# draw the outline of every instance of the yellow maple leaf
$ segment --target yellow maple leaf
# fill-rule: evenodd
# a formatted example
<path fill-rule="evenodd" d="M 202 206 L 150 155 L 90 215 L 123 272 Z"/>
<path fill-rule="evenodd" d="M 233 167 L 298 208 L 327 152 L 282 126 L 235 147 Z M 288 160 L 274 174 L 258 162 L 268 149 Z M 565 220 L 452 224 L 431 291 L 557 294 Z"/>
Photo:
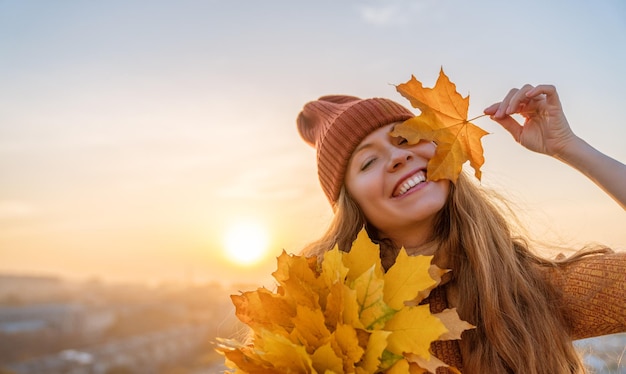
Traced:
<path fill-rule="evenodd" d="M 379 329 L 397 312 L 384 302 L 384 281 L 383 277 L 378 277 L 374 266 L 373 266 L 363 273 L 353 282 L 351 286 L 356 292 L 359 309 L 359 317 L 362 324 L 369 330 Z"/>
<path fill-rule="evenodd" d="M 426 358 L 413 354 L 405 355 L 406 359 L 411 365 L 411 367 L 417 367 L 417 370 L 423 370 L 415 372 L 423 373 L 428 372 L 435 373 L 438 367 L 446 367 L 449 371 L 458 372 L 455 368 L 451 367 L 432 355 L 430 357 Z M 413 373 L 413 371 L 410 372 Z"/>
<path fill-rule="evenodd" d="M 431 266 L 431 256 L 408 256 L 403 247 L 395 260 L 396 261 L 384 275 L 384 301 L 392 308 L 397 310 L 401 309 L 406 301 L 416 297 L 420 293 L 426 293 L 436 286 L 438 282 L 430 276 L 429 270 Z"/>
<path fill-rule="evenodd" d="M 299 372 L 306 373 L 313 371 L 312 360 L 304 345 L 294 343 L 284 336 L 275 334 L 268 330 L 262 330 L 259 348 L 259 356 L 269 363 L 277 369 L 287 372 Z"/>
<path fill-rule="evenodd" d="M 390 319 L 385 326 L 385 329 L 392 332 L 388 339 L 388 350 L 394 354 L 401 355 L 406 352 L 410 352 L 425 358 L 430 357 L 429 348 L 431 343 L 448 331 L 444 324 L 436 317 L 431 314 L 428 305 L 420 305 L 403 308 Z"/>
<path fill-rule="evenodd" d="M 309 353 L 311 353 L 326 343 L 330 340 L 331 333 L 325 324 L 325 319 L 321 308 L 312 309 L 298 304 L 296 315 L 293 319 L 294 326 L 298 326 L 298 329 L 293 329 L 291 335 L 291 340 L 299 342 L 304 345 Z"/>
<path fill-rule="evenodd" d="M 405 374 L 409 373 L 410 367 L 410 365 L 408 361 L 404 360 L 399 360 L 390 368 L 384 373 L 389 374 Z"/>
<path fill-rule="evenodd" d="M 295 304 L 291 304 L 285 299 L 279 295 L 274 294 L 266 289 L 262 288 L 254 292 L 246 292 L 241 295 L 232 295 L 231 299 L 236 308 L 236 316 L 243 322 L 251 327 L 262 327 L 268 325 L 274 325 L 276 330 L 282 329 L 285 333 L 293 328 L 292 318 L 295 314 Z"/>
<path fill-rule="evenodd" d="M 458 339 L 462 331 L 472 326 L 459 319 L 454 308 L 433 316 L 428 305 L 413 305 L 433 287 L 439 284 L 442 271 L 430 264 L 432 256 L 408 256 L 403 249 L 393 265 L 385 274 L 380 263 L 378 246 L 370 242 L 363 230 L 353 244 L 350 253 L 340 252 L 337 247 L 326 253 L 320 267 L 316 259 L 282 253 L 277 259 L 278 268 L 273 274 L 278 283 L 276 293 L 263 288 L 231 297 L 236 307 L 236 316 L 251 328 L 250 342 L 245 344 L 229 339 L 220 339 L 217 350 L 224 355 L 226 365 L 236 373 L 262 374 L 280 372 L 303 373 L 346 373 L 369 374 L 387 372 L 423 373 L 444 364 L 430 357 L 428 352 L 431 342 L 437 339 Z"/>
<path fill-rule="evenodd" d="M 456 182 L 464 163 L 468 161 L 475 172 L 475 176 L 480 180 L 481 176 L 480 168 L 484 163 L 483 149 L 480 139 L 488 133 L 468 120 L 469 96 L 464 97 L 457 92 L 456 87 L 449 79 L 441 68 L 439 76 L 433 88 L 426 88 L 413 75 L 408 82 L 396 86 L 397 90 L 402 96 L 408 99 L 413 107 L 420 109 L 421 114 L 402 123 L 394 128 L 391 135 L 403 137 L 408 140 L 409 144 L 416 144 L 422 140 L 434 141 L 437 145 L 434 157 L 429 162 L 427 168 L 427 179 L 432 180 L 446 179 Z"/>
<path fill-rule="evenodd" d="M 346 324 L 363 329 L 364 327 L 359 318 L 359 306 L 357 300 L 357 295 L 355 290 L 350 289 L 347 285 L 338 283 L 331 286 L 327 298 L 324 311 L 325 320 L 327 327 L 331 329 L 336 327 L 339 324 Z"/>
<path fill-rule="evenodd" d="M 352 245 L 352 249 L 347 253 L 343 255 L 344 263 L 348 268 L 347 281 L 352 282 L 363 273 L 373 267 L 374 269 L 374 275 L 377 277 L 382 277 L 383 271 L 379 256 L 380 252 L 379 246 L 373 243 L 369 238 L 365 230 L 361 230 Z"/>
<path fill-rule="evenodd" d="M 332 287 L 333 284 L 340 283 L 344 283 L 349 270 L 350 269 L 343 264 L 343 253 L 339 251 L 337 245 L 333 250 L 326 252 L 323 257 L 322 268 L 322 272 L 320 276 L 325 283 L 327 287 Z"/>
<path fill-rule="evenodd" d="M 360 346 L 357 329 L 351 325 L 339 324 L 336 328 L 331 337 L 331 344 L 334 350 L 343 357 L 344 369 L 347 372 L 353 372 L 356 364 L 358 362 L 362 360 L 365 349 Z"/>
<path fill-rule="evenodd" d="M 330 341 L 324 345 L 320 347 L 316 350 L 312 356 L 312 365 L 316 373 L 324 373 L 328 372 L 340 374 L 344 374 L 343 363 L 342 358 L 337 355 L 331 346 Z"/>
<path fill-rule="evenodd" d="M 357 367 L 356 372 L 358 374 L 369 374 L 374 373 L 379 369 L 382 355 L 387 346 L 387 339 L 391 332 L 383 330 L 375 330 L 370 333 L 362 360 Z"/>
<path fill-rule="evenodd" d="M 360 308 L 358 300 L 358 295 L 356 290 L 352 289 L 344 284 L 341 290 L 342 294 L 342 304 L 343 308 L 342 315 L 343 323 L 351 325 L 359 328 L 366 329 L 360 318 Z"/>
<path fill-rule="evenodd" d="M 232 339 L 218 339 L 219 345 L 219 352 L 225 356 L 225 365 L 229 368 L 235 370 L 235 373 L 247 373 L 270 374 L 274 372 L 271 364 L 264 361 L 257 355 L 251 352 L 251 346 L 246 346 Z"/>
<path fill-rule="evenodd" d="M 319 279 L 312 268 L 309 260 L 302 256 L 289 255 L 284 251 L 278 258 L 278 268 L 273 274 L 279 285 L 279 293 L 288 296 L 292 300 L 294 304 L 303 305 L 313 309 L 319 307 L 320 296 L 325 297 L 321 292 L 324 288 L 322 284 L 323 281 Z"/>

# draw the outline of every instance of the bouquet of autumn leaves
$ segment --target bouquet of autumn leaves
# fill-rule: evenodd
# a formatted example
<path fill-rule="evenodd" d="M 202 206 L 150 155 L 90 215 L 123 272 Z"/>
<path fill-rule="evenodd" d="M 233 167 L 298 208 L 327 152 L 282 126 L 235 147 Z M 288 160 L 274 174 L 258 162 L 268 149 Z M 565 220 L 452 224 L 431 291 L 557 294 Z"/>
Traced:
<path fill-rule="evenodd" d="M 217 350 L 225 356 L 226 364 L 236 373 L 320 373 L 418 373 L 435 372 L 436 368 L 447 365 L 430 354 L 430 343 L 436 340 L 459 339 L 462 331 L 474 327 L 459 319 L 455 309 L 449 309 L 437 314 L 431 314 L 428 304 L 419 304 L 440 281 L 445 271 L 431 264 L 432 256 L 408 256 L 403 248 L 393 266 L 384 273 L 379 256 L 379 248 L 369 240 L 366 233 L 362 230 L 349 252 L 341 252 L 336 248 L 325 253 L 321 262 L 317 258 L 289 255 L 284 251 L 278 258 L 277 270 L 272 274 L 278 283 L 276 293 L 264 288 L 231 296 L 238 318 L 252 329 L 248 343 L 222 338 Z"/>

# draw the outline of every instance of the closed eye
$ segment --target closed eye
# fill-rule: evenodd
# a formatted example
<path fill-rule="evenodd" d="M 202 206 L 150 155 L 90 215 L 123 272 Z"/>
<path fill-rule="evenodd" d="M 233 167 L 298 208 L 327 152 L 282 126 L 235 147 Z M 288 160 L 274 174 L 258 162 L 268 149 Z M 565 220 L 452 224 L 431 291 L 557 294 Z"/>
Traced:
<path fill-rule="evenodd" d="M 367 170 L 376 160 L 376 158 L 371 158 L 364 162 L 360 170 L 363 171 Z"/>

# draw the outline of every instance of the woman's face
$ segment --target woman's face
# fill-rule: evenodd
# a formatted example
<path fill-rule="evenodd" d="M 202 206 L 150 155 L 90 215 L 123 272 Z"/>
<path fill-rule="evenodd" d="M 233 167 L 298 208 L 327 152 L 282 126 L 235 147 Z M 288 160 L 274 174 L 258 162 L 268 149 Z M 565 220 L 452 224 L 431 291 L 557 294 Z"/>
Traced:
<path fill-rule="evenodd" d="M 426 181 L 426 169 L 428 161 L 433 157 L 436 146 L 431 142 L 423 141 L 414 145 L 409 145 L 404 138 L 390 136 L 390 132 L 395 124 L 390 124 L 371 133 L 358 145 L 352 155 L 347 168 L 345 183 L 348 192 L 361 208 L 366 218 L 384 237 L 392 240 L 398 245 L 402 245 L 406 247 L 419 245 L 431 235 L 436 213 L 445 205 L 449 191 L 449 180 L 442 180 L 434 182 Z"/>

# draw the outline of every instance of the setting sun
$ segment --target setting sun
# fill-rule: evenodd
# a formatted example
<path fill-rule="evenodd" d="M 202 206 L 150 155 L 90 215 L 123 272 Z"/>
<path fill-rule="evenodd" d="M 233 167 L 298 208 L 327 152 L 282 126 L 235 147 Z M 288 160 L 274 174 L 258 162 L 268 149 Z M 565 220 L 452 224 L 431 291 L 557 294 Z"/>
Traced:
<path fill-rule="evenodd" d="M 255 263 L 262 259 L 268 253 L 268 237 L 267 230 L 258 224 L 249 222 L 242 222 L 233 225 L 226 233 L 224 251 L 227 258 L 234 263 L 241 265 L 250 265 Z"/>

